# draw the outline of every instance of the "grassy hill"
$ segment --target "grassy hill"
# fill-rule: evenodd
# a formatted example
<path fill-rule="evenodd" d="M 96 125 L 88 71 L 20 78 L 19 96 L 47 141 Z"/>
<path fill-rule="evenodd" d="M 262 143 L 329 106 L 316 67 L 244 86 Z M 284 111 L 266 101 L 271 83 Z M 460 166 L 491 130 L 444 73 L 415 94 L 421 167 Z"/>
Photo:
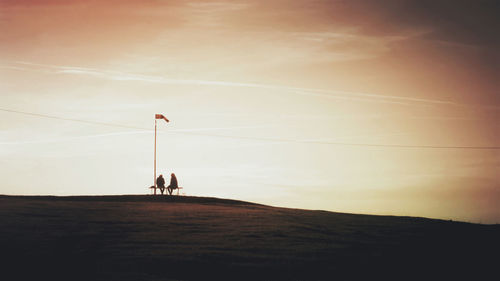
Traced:
<path fill-rule="evenodd" d="M 485 280 L 495 280 L 500 246 L 500 225 L 484 225 L 411 217 L 360 215 L 273 207 L 239 201 L 197 197 L 105 196 L 52 197 L 48 196 L 0 196 L 0 249 L 3 280 L 242 280 Z"/>

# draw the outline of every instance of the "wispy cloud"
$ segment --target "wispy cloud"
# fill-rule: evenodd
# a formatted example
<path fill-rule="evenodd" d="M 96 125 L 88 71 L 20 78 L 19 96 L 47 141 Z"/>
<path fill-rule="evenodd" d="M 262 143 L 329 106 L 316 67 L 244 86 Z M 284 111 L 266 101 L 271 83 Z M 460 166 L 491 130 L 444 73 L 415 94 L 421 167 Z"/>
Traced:
<path fill-rule="evenodd" d="M 26 70 L 36 71 L 49 69 L 55 74 L 67 74 L 95 76 L 104 79 L 123 81 L 137 81 L 153 83 L 180 85 L 200 85 L 230 87 L 254 88 L 270 90 L 285 91 L 292 93 L 330 99 L 339 99 L 348 100 L 356 102 L 366 102 L 385 103 L 405 105 L 427 105 L 445 105 L 460 106 L 456 102 L 436 99 L 427 99 L 366 93 L 342 91 L 336 91 L 319 89 L 292 87 L 277 85 L 250 83 L 246 83 L 227 81 L 207 80 L 185 79 L 175 79 L 161 76 L 145 75 L 117 71 L 92 68 L 69 66 L 52 65 L 18 61 L 15 65 L 24 65 L 35 66 L 35 68 Z"/>
<path fill-rule="evenodd" d="M 307 47 L 321 50 L 321 52 L 315 51 L 317 57 L 320 53 L 322 61 L 336 61 L 357 60 L 375 58 L 391 51 L 391 44 L 396 42 L 405 40 L 413 36 L 411 34 L 404 36 L 397 35 L 373 36 L 362 34 L 355 29 L 350 28 L 343 30 L 334 30 L 319 32 L 290 32 L 290 37 L 305 42 Z"/>
<path fill-rule="evenodd" d="M 201 27 L 205 28 L 210 27 L 224 27 L 224 21 L 222 18 L 223 15 L 229 13 L 245 9 L 251 5 L 248 3 L 222 2 L 188 2 L 181 10 L 184 12 L 184 16 L 189 26 Z"/>
<path fill-rule="evenodd" d="M 186 4 L 188 6 L 195 9 L 200 12 L 210 13 L 221 12 L 240 10 L 244 9 L 250 6 L 250 4 L 248 3 L 223 2 L 191 2 Z"/>
<path fill-rule="evenodd" d="M 258 125 L 256 126 L 243 126 L 223 127 L 216 127 L 200 128 L 196 128 L 176 129 L 170 129 L 167 131 L 172 132 L 190 132 L 207 131 L 211 131 L 230 130 L 246 129 L 250 129 L 267 128 L 274 127 L 274 125 Z"/>

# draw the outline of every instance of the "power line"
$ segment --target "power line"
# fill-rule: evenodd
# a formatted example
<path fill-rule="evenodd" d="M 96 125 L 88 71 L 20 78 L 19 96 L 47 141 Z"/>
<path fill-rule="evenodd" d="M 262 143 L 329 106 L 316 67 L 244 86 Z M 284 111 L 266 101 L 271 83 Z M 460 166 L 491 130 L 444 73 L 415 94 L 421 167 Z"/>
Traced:
<path fill-rule="evenodd" d="M 43 114 L 27 112 L 15 110 L 0 108 L 0 112 L 1 111 L 20 114 L 33 116 L 47 118 L 60 120 L 76 122 L 91 124 L 98 125 L 116 127 L 145 130 L 149 130 L 149 129 L 138 127 L 130 126 L 119 124 L 102 122 L 86 120 L 69 118 L 55 116 Z"/>
<path fill-rule="evenodd" d="M 426 145 L 409 145 L 387 144 L 354 143 L 335 142 L 323 141 L 317 141 L 299 140 L 279 138 L 267 138 L 243 136 L 226 135 L 188 132 L 181 132 L 179 131 L 175 132 L 163 131 L 167 133 L 172 133 L 210 137 L 226 138 L 235 139 L 251 140 L 294 143 L 335 145 L 350 146 L 375 147 L 396 148 L 427 149 L 460 149 L 483 150 L 500 150 L 500 146 L 448 146 Z M 135 126 L 130 126 L 121 124 L 86 120 L 81 119 L 69 118 L 37 113 L 1 108 L 0 111 L 1 111 L 32 116 L 59 120 L 76 122 L 97 125 L 122 128 L 144 130 L 153 130 L 150 128 L 141 127 Z"/>

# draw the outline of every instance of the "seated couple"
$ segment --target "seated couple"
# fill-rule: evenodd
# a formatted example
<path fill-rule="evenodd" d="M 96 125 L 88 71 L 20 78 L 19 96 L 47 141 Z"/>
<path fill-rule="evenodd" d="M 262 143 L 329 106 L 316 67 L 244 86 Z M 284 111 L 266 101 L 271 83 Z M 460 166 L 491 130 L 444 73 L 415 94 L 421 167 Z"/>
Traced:
<path fill-rule="evenodd" d="M 177 179 L 174 173 L 171 174 L 170 185 L 166 187 L 165 186 L 165 180 L 161 174 L 157 179 L 156 184 L 157 182 L 157 187 L 160 189 L 162 196 L 166 188 L 170 196 L 174 190 L 179 188 L 178 184 Z"/>

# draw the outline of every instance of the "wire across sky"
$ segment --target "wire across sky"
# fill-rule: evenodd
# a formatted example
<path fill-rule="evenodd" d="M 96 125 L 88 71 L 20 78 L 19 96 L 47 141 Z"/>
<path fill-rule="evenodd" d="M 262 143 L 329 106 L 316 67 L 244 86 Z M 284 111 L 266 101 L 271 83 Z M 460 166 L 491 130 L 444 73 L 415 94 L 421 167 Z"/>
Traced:
<path fill-rule="evenodd" d="M 371 147 L 419 149 L 459 149 L 482 150 L 500 150 L 500 146 L 451 146 L 429 145 L 411 145 L 389 144 L 357 143 L 356 143 L 321 141 L 311 140 L 300 140 L 270 137 L 268 138 L 243 136 L 216 134 L 203 133 L 180 131 L 165 131 L 171 133 L 209 137 L 227 138 L 231 139 L 254 140 L 258 141 L 279 142 L 294 143 L 315 144 L 330 145 L 353 146 Z M 152 128 L 148 128 L 136 126 L 132 126 L 114 123 L 86 120 L 73 118 L 69 118 L 33 112 L 28 112 L 4 108 L 0 108 L 0 111 L 36 117 L 40 117 L 57 120 L 76 122 L 88 124 L 112 127 L 121 128 L 152 131 Z"/>

